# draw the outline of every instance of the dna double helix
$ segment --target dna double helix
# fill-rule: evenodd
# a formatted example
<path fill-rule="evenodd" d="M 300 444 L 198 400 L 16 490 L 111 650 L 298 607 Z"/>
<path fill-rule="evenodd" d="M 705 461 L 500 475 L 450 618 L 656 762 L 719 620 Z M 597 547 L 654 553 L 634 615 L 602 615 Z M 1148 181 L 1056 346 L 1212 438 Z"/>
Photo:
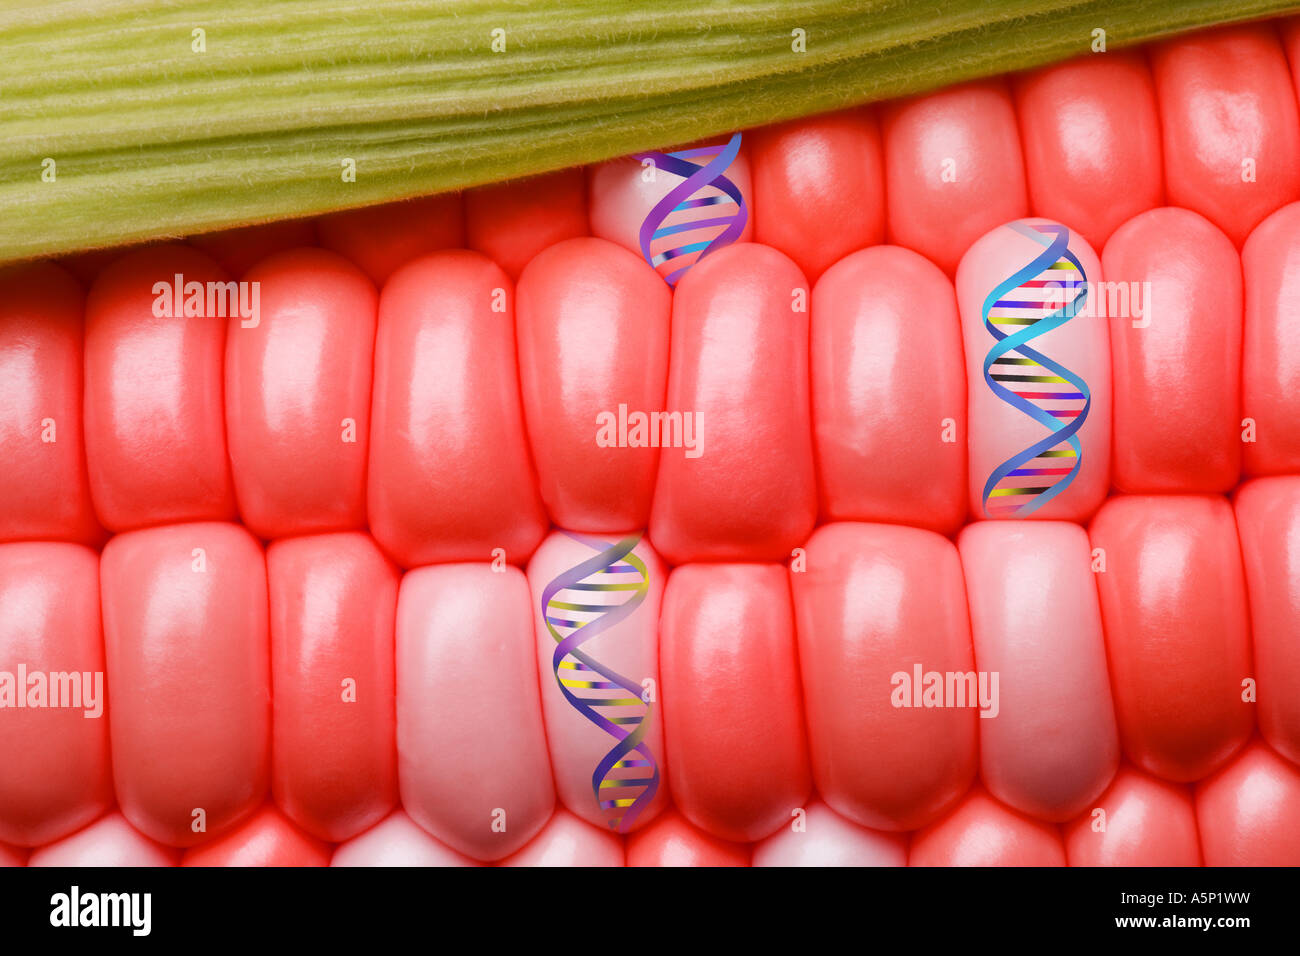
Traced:
<path fill-rule="evenodd" d="M 1084 305 L 1088 292 L 1086 272 L 1069 248 L 1070 230 L 1061 225 L 1015 222 L 1008 227 L 1044 246 L 1044 251 L 1019 270 L 995 286 L 984 301 L 981 312 L 984 325 L 995 340 L 983 363 L 985 381 L 996 396 L 1048 429 L 1044 437 L 997 466 L 988 477 L 983 490 L 983 506 L 987 517 L 1028 516 L 1065 491 L 1079 474 L 1084 454 L 1078 435 L 1091 407 L 1090 390 L 1081 377 L 1027 344 L 1073 318 Z"/>
<path fill-rule="evenodd" d="M 740 237 L 748 218 L 748 212 L 742 192 L 724 173 L 738 155 L 741 143 L 741 133 L 735 133 L 727 144 L 665 153 L 652 152 L 637 154 L 638 160 L 652 162 L 654 167 L 682 178 L 650 211 L 640 226 L 639 241 L 643 256 L 656 270 L 668 263 L 668 271 L 660 273 L 672 287 L 691 266 L 710 253 L 734 242 Z M 680 237 L 654 251 L 651 244 L 670 235 Z M 709 208 L 703 218 L 694 218 L 694 209 Z M 720 227 L 719 231 L 710 238 L 707 233 Z M 691 160 L 712 157 L 702 163 Z"/>
<path fill-rule="evenodd" d="M 659 768 L 645 740 L 653 707 L 642 699 L 642 686 L 596 660 L 580 646 L 629 617 L 645 598 L 650 582 L 645 562 L 632 551 L 642 538 L 638 533 L 610 545 L 601 540 L 567 532 L 570 537 L 592 548 L 598 553 L 555 577 L 542 591 L 541 608 L 546 627 L 557 643 L 552 663 L 559 688 L 570 705 L 617 742 L 594 769 L 591 780 L 595 799 L 610 828 L 624 833 L 654 797 L 659 785 Z"/>

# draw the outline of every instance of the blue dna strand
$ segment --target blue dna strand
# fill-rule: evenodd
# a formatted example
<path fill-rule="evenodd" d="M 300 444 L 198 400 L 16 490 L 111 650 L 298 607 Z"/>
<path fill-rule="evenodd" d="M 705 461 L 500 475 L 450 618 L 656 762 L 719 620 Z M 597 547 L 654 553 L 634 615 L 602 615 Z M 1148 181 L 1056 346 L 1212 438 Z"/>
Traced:
<path fill-rule="evenodd" d="M 552 663 L 559 688 L 571 706 L 615 740 L 614 746 L 596 766 L 591 778 L 594 797 L 610 828 L 624 833 L 654 797 L 660 782 L 658 765 L 645 740 L 653 707 L 642 699 L 642 685 L 610 669 L 582 650 L 580 646 L 629 617 L 645 598 L 649 583 L 645 562 L 632 552 L 642 537 L 638 533 L 610 545 L 599 539 L 567 532 L 570 537 L 592 548 L 598 553 L 555 577 L 542 591 L 541 608 L 546 627 L 557 643 Z"/>
<path fill-rule="evenodd" d="M 995 340 L 983 363 L 985 382 L 997 397 L 1046 427 L 1045 436 L 998 466 L 990 473 L 983 490 L 983 506 L 987 517 L 1025 517 L 1065 491 L 1080 472 L 1084 453 L 1078 435 L 1091 407 L 1090 390 L 1081 377 L 1027 344 L 1072 319 L 1084 305 L 1088 293 L 1086 272 L 1069 247 L 1070 231 L 1062 225 L 1015 222 L 1008 227 L 1044 246 L 1043 253 L 994 287 L 982 305 L 983 324 Z"/>
<path fill-rule="evenodd" d="M 658 271 L 663 264 L 670 264 L 667 273 L 660 272 L 670 286 L 674 286 L 690 267 L 710 253 L 736 241 L 743 231 L 749 215 L 741 190 L 723 174 L 739 154 L 741 134 L 736 132 L 727 144 L 665 153 L 654 152 L 637 154 L 637 159 L 651 161 L 655 167 L 680 177 L 682 181 L 672 188 L 650 211 L 640 226 L 639 241 L 643 257 Z M 669 236 L 678 236 L 679 245 L 669 245 L 655 252 L 651 243 Z M 707 207 L 710 211 L 702 218 L 694 218 L 693 210 Z M 701 163 L 692 161 L 706 156 L 711 158 Z"/>

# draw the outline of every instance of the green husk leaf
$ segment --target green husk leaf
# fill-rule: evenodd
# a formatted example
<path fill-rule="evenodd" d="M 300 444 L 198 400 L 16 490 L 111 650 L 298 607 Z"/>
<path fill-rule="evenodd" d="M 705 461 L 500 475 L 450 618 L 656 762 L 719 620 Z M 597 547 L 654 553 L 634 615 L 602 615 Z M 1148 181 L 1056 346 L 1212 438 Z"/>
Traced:
<path fill-rule="evenodd" d="M 1256 18 L 1300 7 L 1274 0 L 1030 0 L 1016 3 L 957 0 L 936 4 L 889 0 L 608 0 L 384 2 L 349 0 L 66 0 L 4 3 L 0 12 L 0 262 L 307 215 L 501 181 L 1033 66 L 1091 52 L 1095 29 L 1105 29 L 1108 50 L 1215 23 Z M 343 159 L 356 162 L 356 182 L 342 180 Z M 493 30 L 505 30 L 505 52 L 493 51 Z M 205 52 L 191 49 L 196 28 L 205 30 Z M 794 52 L 792 32 L 806 33 L 806 52 Z M 55 160 L 54 182 L 42 178 L 46 158 Z"/>

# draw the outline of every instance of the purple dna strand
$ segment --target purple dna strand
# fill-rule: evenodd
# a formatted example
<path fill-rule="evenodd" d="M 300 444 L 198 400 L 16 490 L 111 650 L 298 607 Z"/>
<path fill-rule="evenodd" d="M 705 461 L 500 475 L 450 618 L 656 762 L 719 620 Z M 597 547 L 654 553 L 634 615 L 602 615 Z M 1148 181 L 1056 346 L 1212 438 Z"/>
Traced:
<path fill-rule="evenodd" d="M 739 154 L 741 134 L 736 132 L 726 145 L 704 147 L 668 153 L 653 152 L 637 154 L 637 159 L 651 161 L 654 167 L 681 177 L 682 181 L 671 189 L 651 210 L 639 228 L 639 242 L 644 258 L 657 270 L 665 263 L 672 263 L 664 279 L 672 287 L 690 267 L 710 253 L 736 241 L 743 231 L 749 215 L 741 190 L 723 174 Z M 652 242 L 670 236 L 680 236 L 684 243 L 653 252 Z M 691 209 L 718 206 L 712 217 L 693 219 L 687 215 Z M 713 157 L 701 164 L 691 160 L 706 156 Z M 707 232 L 720 227 L 719 231 L 709 239 Z"/>
<path fill-rule="evenodd" d="M 591 780 L 595 799 L 610 828 L 623 833 L 655 796 L 660 782 L 657 761 L 644 740 L 651 717 L 652 706 L 643 700 L 641 685 L 595 660 L 579 647 L 629 617 L 645 598 L 649 585 L 646 563 L 632 551 L 642 538 L 638 533 L 610 545 L 598 539 L 568 532 L 568 536 L 592 548 L 597 554 L 555 577 L 542 592 L 541 607 L 546 627 L 557 643 L 552 662 L 558 686 L 571 706 L 617 742 L 595 767 Z"/>
<path fill-rule="evenodd" d="M 1044 246 L 1042 253 L 991 289 L 982 307 L 983 324 L 995 340 L 983 363 L 985 382 L 997 397 L 1044 426 L 1045 436 L 996 467 L 988 477 L 982 495 L 985 514 L 990 517 L 1027 516 L 1066 490 L 1078 474 L 1083 462 L 1083 448 L 1077 433 L 1088 416 L 1091 402 L 1089 386 L 1081 377 L 1027 344 L 1073 318 L 1086 302 L 1088 280 L 1082 265 L 1069 247 L 1069 228 L 1053 224 L 1037 225 L 1015 222 L 1008 227 Z"/>

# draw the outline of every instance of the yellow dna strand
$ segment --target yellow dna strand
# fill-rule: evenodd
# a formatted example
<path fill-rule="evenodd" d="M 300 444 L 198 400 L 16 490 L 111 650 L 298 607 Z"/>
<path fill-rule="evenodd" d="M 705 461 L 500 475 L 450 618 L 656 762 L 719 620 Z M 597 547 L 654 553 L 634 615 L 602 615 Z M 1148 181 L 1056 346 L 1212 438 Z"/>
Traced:
<path fill-rule="evenodd" d="M 623 833 L 656 795 L 660 778 L 657 760 L 644 740 L 652 715 L 652 705 L 644 698 L 642 685 L 594 659 L 580 647 L 633 614 L 646 596 L 650 580 L 645 562 L 632 551 L 642 538 L 638 533 L 610 545 L 596 538 L 569 533 L 570 537 L 592 548 L 597 554 L 556 576 L 543 590 L 541 608 L 546 627 L 557 643 L 553 658 L 553 668 L 558 686 L 572 707 L 617 741 L 592 771 L 592 793 L 610 828 Z"/>

